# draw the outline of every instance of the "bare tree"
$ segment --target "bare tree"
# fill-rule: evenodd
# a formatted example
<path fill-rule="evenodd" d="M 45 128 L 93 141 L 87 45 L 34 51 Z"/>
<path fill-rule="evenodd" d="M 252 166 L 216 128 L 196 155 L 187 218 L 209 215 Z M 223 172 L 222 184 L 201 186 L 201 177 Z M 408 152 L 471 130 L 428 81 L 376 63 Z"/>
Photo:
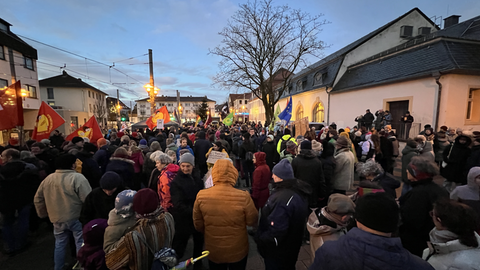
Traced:
<path fill-rule="evenodd" d="M 241 5 L 239 10 L 232 16 L 227 25 L 219 34 L 223 39 L 220 45 L 210 50 L 210 54 L 220 56 L 221 60 L 219 64 L 220 70 L 214 78 L 214 82 L 228 89 L 248 89 L 261 100 L 265 108 L 266 126 L 273 120 L 275 105 L 290 85 L 293 73 L 301 63 L 305 64 L 305 55 L 321 56 L 321 52 L 325 47 L 324 42 L 317 39 L 322 26 L 328 22 L 320 19 L 321 14 L 313 16 L 299 10 L 292 9 L 286 5 L 280 6 L 273 6 L 272 0 L 257 0 Z"/>
<path fill-rule="evenodd" d="M 108 111 L 106 105 L 105 99 L 96 99 L 95 101 L 93 113 L 96 118 L 102 130 L 103 129 L 105 128 L 105 119 L 107 116 Z"/>

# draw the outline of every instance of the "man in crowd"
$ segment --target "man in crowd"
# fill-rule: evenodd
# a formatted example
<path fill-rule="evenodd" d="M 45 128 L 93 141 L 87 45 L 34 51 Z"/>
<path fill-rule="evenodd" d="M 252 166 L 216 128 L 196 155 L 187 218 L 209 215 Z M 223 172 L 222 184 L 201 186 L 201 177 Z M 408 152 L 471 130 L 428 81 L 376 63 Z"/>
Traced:
<path fill-rule="evenodd" d="M 394 199 L 386 193 L 372 193 L 361 197 L 357 202 L 355 210 L 355 216 L 357 227 L 350 230 L 347 234 L 335 241 L 329 241 L 324 243 L 315 253 L 315 259 L 309 270 L 316 270 L 323 269 L 334 270 L 393 269 L 401 269 L 432 270 L 433 268 L 425 261 L 404 249 L 398 237 L 392 237 L 392 233 L 396 231 L 399 219 L 399 209 Z"/>
<path fill-rule="evenodd" d="M 83 203 L 88 194 L 91 192 L 91 188 L 86 178 L 81 174 L 75 172 L 76 164 L 76 157 L 71 154 L 65 154 L 58 157 L 55 162 L 57 170 L 53 173 L 46 177 L 39 187 L 35 196 L 34 201 L 38 216 L 42 218 L 48 217 L 53 224 L 55 240 L 54 269 L 59 270 L 63 269 L 65 260 L 65 253 L 69 239 L 70 232 L 72 233 L 75 240 L 76 251 L 78 252 L 83 243 L 82 232 L 82 225 L 79 220 Z"/>

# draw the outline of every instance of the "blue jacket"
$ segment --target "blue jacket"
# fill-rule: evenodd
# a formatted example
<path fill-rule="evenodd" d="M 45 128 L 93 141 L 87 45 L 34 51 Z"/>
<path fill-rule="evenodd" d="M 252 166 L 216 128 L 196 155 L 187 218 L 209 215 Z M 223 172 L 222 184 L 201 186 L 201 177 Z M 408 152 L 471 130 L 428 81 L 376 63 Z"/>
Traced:
<path fill-rule="evenodd" d="M 411 269 L 418 270 L 433 270 L 433 268 L 428 262 L 424 261 L 419 257 L 413 255 L 403 248 L 400 238 L 390 238 L 380 236 L 366 232 L 357 228 L 353 229 L 336 241 L 328 241 L 315 252 L 315 259 L 309 270 L 316 270 L 324 269 L 333 270 L 384 270 L 382 269 L 397 270 Z"/>
<path fill-rule="evenodd" d="M 191 150 L 190 146 L 187 145 L 186 148 L 178 147 L 177 151 L 176 155 L 177 153 L 177 159 L 181 158 L 180 157 L 180 150 L 184 149 L 188 149 L 193 156 L 194 154 L 194 153 L 192 149 Z"/>

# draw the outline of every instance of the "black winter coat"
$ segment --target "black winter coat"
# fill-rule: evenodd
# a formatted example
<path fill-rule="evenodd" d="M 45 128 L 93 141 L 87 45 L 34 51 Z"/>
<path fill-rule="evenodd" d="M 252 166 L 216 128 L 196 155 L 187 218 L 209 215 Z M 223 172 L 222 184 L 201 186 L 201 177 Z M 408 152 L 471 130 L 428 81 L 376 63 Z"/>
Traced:
<path fill-rule="evenodd" d="M 103 176 L 104 173 L 112 155 L 118 147 L 113 145 L 104 145 L 93 155 L 93 159 L 96 161 L 99 166 Z"/>
<path fill-rule="evenodd" d="M 441 167 L 441 175 L 449 181 L 459 183 L 463 185 L 467 184 L 467 176 L 468 172 L 466 166 L 467 161 L 470 156 L 471 152 L 469 146 L 471 143 L 470 137 L 466 136 L 458 136 L 453 144 L 446 147 L 443 153 L 443 161 L 447 163 L 447 165 L 445 168 Z M 460 138 L 466 138 L 467 142 L 463 145 L 459 143 Z"/>
<path fill-rule="evenodd" d="M 124 188 L 117 188 L 115 192 L 109 197 L 100 187 L 96 187 L 87 196 L 83 204 L 79 220 L 84 227 L 89 221 L 96 219 L 108 219 L 109 213 L 115 206 L 115 201 L 116 197 Z"/>
<path fill-rule="evenodd" d="M 116 172 L 122 179 L 122 185 L 126 188 L 133 188 L 133 181 L 135 172 L 134 171 L 134 161 L 127 159 L 122 158 L 112 157 L 106 169 L 107 172 L 110 171 Z"/>
<path fill-rule="evenodd" d="M 281 266 L 285 267 L 281 269 L 295 269 L 295 265 L 302 242 L 306 224 L 306 220 L 309 214 L 308 204 L 307 199 L 309 195 L 311 188 L 308 184 L 303 181 L 295 179 L 290 179 L 275 183 L 273 192 L 262 209 L 258 229 L 255 238 L 259 252 L 262 257 L 277 260 Z"/>
<path fill-rule="evenodd" d="M 196 172 L 189 175 L 184 174 L 180 169 L 176 176 L 172 181 L 170 185 L 170 193 L 173 206 L 169 211 L 172 215 L 175 221 L 175 230 L 179 233 L 192 233 L 196 231 L 193 224 L 193 208 L 198 192 L 204 188 L 204 184 Z"/>
<path fill-rule="evenodd" d="M 205 134 L 204 132 L 200 132 L 199 137 L 195 142 L 193 150 L 194 152 L 195 159 L 195 163 L 201 165 L 205 165 L 207 159 L 205 155 L 209 150 L 212 146 L 212 145 L 209 141 L 205 139 Z M 203 138 L 201 138 L 201 133 L 203 133 Z"/>
<path fill-rule="evenodd" d="M 256 152 L 256 148 L 255 144 L 254 144 L 250 141 L 245 140 L 241 146 L 239 148 L 239 157 L 244 160 L 245 160 L 245 156 L 247 152 L 251 152 L 252 154 Z"/>
<path fill-rule="evenodd" d="M 467 160 L 467 174 L 471 168 L 474 167 L 480 166 L 480 145 L 476 145 L 471 148 L 471 154 L 469 158 Z"/>
<path fill-rule="evenodd" d="M 102 175 L 102 172 L 100 168 L 98 163 L 91 157 L 94 155 L 82 151 L 82 152 L 77 153 L 77 157 L 82 163 L 82 170 L 81 172 L 85 177 L 88 181 L 92 189 L 93 189 L 100 186 L 99 182 Z"/>
<path fill-rule="evenodd" d="M 32 164 L 18 160 L 14 160 L 3 165 L 0 169 L 0 213 L 7 215 L 11 215 L 25 206 L 33 203 L 33 199 L 41 181 L 36 167 Z"/>
<path fill-rule="evenodd" d="M 427 179 L 422 181 L 412 182 L 411 181 L 412 189 L 399 199 L 402 224 L 399 229 L 400 236 L 403 246 L 413 254 L 421 257 L 424 249 L 427 248 L 427 241 L 429 241 L 429 233 L 434 228 L 434 224 L 429 214 L 429 212 L 433 209 L 433 205 L 439 198 L 448 198 L 449 196 L 448 192 L 442 187 L 434 183 L 432 179 Z"/>
<path fill-rule="evenodd" d="M 367 113 L 366 113 L 363 118 L 365 126 L 366 124 L 367 126 L 372 124 L 374 120 L 375 117 L 374 116 L 371 112 Z"/>
<path fill-rule="evenodd" d="M 379 183 L 377 184 L 382 187 L 385 192 L 385 193 L 389 194 L 394 198 L 396 198 L 396 189 L 400 187 L 401 183 L 400 181 L 396 180 L 394 176 L 389 173 L 385 172 L 372 179 L 372 183 L 373 182 Z"/>
<path fill-rule="evenodd" d="M 295 157 L 292 161 L 292 167 L 294 171 L 294 176 L 298 179 L 304 181 L 309 184 L 312 188 L 312 192 L 308 197 L 308 204 L 310 208 L 318 208 L 319 199 L 326 197 L 327 193 L 327 188 L 325 182 L 323 169 L 322 162 L 313 154 L 311 150 L 301 150 L 300 154 Z"/>
<path fill-rule="evenodd" d="M 276 149 L 276 145 L 274 141 L 269 142 L 265 141 L 265 142 L 262 146 L 262 150 L 260 150 L 266 154 L 266 163 L 270 168 L 270 170 L 272 170 L 274 166 L 274 165 L 278 163 L 280 158 L 278 153 Z"/>

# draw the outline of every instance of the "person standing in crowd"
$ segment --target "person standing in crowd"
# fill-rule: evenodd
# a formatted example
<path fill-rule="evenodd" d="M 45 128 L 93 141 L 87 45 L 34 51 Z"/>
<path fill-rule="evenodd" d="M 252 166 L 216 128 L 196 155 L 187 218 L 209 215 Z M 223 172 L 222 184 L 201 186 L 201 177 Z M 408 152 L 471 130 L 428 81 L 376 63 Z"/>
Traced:
<path fill-rule="evenodd" d="M 370 159 L 363 163 L 357 163 L 356 170 L 361 180 L 370 182 L 376 184 L 382 188 L 385 192 L 394 198 L 396 198 L 396 189 L 400 187 L 401 183 L 397 180 L 396 180 L 394 176 L 384 171 L 381 165 L 374 160 Z"/>
<path fill-rule="evenodd" d="M 387 110 L 384 112 L 383 121 L 383 127 L 386 127 L 387 125 L 391 125 L 391 123 L 393 119 L 392 115 L 390 114 L 389 110 Z"/>
<path fill-rule="evenodd" d="M 108 226 L 105 231 L 103 247 L 106 254 L 109 252 L 114 248 L 115 248 L 114 244 L 123 236 L 135 225 L 136 221 L 135 213 L 133 209 L 133 198 L 137 191 L 131 190 L 124 190 L 116 196 L 114 208 L 109 212 L 108 219 Z"/>
<path fill-rule="evenodd" d="M 2 167 L 0 167 L 0 212 L 3 217 L 2 237 L 5 242 L 5 250 L 8 255 L 12 255 L 16 252 L 22 251 L 27 245 L 27 239 L 29 228 L 31 210 L 35 193 L 41 181 L 38 173 L 38 169 L 32 164 L 24 162 L 20 160 L 20 152 L 14 148 L 10 148 L 1 152 Z"/>
<path fill-rule="evenodd" d="M 254 226 L 258 218 L 258 213 L 252 200 L 248 192 L 240 190 L 234 188 L 238 176 L 238 172 L 230 161 L 226 159 L 221 159 L 216 162 L 212 170 L 212 178 L 214 186 L 208 189 L 201 190 L 198 194 L 194 205 L 193 214 L 193 218 L 195 229 L 205 235 L 205 249 L 210 251 L 209 259 L 209 270 L 226 269 L 246 269 L 248 254 L 248 236 L 246 226 Z"/>
<path fill-rule="evenodd" d="M 102 172 L 99 165 L 93 158 L 94 154 L 97 152 L 97 148 L 94 144 L 90 143 L 84 143 L 83 149 L 76 154 L 77 159 L 81 161 L 82 169 L 81 167 L 81 172 L 87 179 L 92 189 L 99 187 L 99 182 L 102 175 Z"/>
<path fill-rule="evenodd" d="M 62 133 L 61 134 L 59 130 L 55 130 L 54 133 L 49 139 L 53 147 L 54 147 L 57 149 L 61 150 L 61 146 L 64 142 L 65 140 Z"/>
<path fill-rule="evenodd" d="M 54 172 L 55 168 L 55 160 L 56 156 L 52 154 L 49 150 L 46 145 L 40 142 L 36 142 L 31 145 L 31 152 L 37 159 L 42 161 L 46 163 L 48 165 L 47 172 L 49 174 Z"/>
<path fill-rule="evenodd" d="M 193 236 L 194 245 L 193 252 L 193 257 L 199 257 L 202 253 L 204 239 L 202 234 L 195 230 L 192 217 L 193 215 L 193 208 L 198 192 L 204 188 L 203 181 L 194 174 L 192 174 L 195 162 L 193 155 L 186 153 L 181 156 L 179 163 L 180 169 L 170 185 L 170 191 L 172 203 L 172 206 L 169 211 L 172 215 L 175 221 L 175 235 L 173 241 L 173 248 L 176 252 L 178 260 L 182 258 L 190 236 Z M 194 265 L 194 269 L 200 269 L 201 264 Z"/>
<path fill-rule="evenodd" d="M 103 249 L 103 246 L 105 230 L 108 225 L 106 219 L 95 219 L 84 225 L 83 231 L 84 244 L 79 251 L 77 257 L 81 267 L 86 270 L 108 270 L 105 263 L 105 253 Z"/>
<path fill-rule="evenodd" d="M 165 211 L 169 211 L 172 206 L 171 193 L 170 191 L 171 183 L 176 176 L 179 170 L 179 165 L 173 164 L 171 158 L 167 155 L 163 153 L 159 153 L 161 154 L 155 155 L 156 168 L 159 172 L 159 177 L 155 178 L 156 182 L 151 184 L 155 186 L 155 191 L 157 191 L 161 205 Z"/>
<path fill-rule="evenodd" d="M 429 263 L 436 269 L 479 269 L 480 265 L 480 237 L 475 230 L 478 229 L 478 216 L 471 208 L 464 204 L 449 200 L 444 199 L 435 203 L 431 214 L 431 218 L 435 226 L 429 235 L 431 245 L 423 253 L 423 259 Z"/>
<path fill-rule="evenodd" d="M 440 167 L 443 161 L 443 153 L 447 146 L 450 145 L 446 136 L 446 133 L 442 130 L 438 132 L 437 131 L 437 135 L 435 139 L 435 143 L 433 145 L 435 157 L 435 161 Z"/>
<path fill-rule="evenodd" d="M 408 180 L 407 168 L 408 164 L 410 164 L 412 158 L 419 155 L 418 154 L 417 143 L 412 139 L 408 138 L 410 139 L 407 139 L 406 145 L 402 151 L 402 178 L 403 186 L 401 195 L 403 196 L 405 194 L 411 189 L 411 184 L 409 178 Z"/>
<path fill-rule="evenodd" d="M 226 157 L 228 157 L 228 154 L 226 150 L 223 146 L 223 144 L 219 141 L 218 141 L 213 144 L 213 145 L 208 151 L 206 155 L 207 160 L 210 155 L 211 152 L 214 151 L 220 152 L 225 154 Z M 212 163 L 208 163 L 207 161 L 208 168 L 209 169 L 211 169 L 212 168 L 214 164 Z"/>
<path fill-rule="evenodd" d="M 73 137 L 71 141 L 66 145 L 65 145 L 63 149 L 64 151 L 70 153 L 73 149 L 74 153 L 72 154 L 75 154 L 82 149 L 85 142 L 82 137 L 80 137 L 76 136 L 78 137 Z"/>
<path fill-rule="evenodd" d="M 286 128 L 284 131 L 284 135 L 278 140 L 277 147 L 277 151 L 280 155 L 287 147 L 287 143 L 288 141 L 292 141 L 296 144 L 297 144 L 296 140 L 291 135 L 291 134 L 290 130 Z"/>
<path fill-rule="evenodd" d="M 347 228 L 355 211 L 355 205 L 351 199 L 347 196 L 342 194 L 333 194 L 329 197 L 328 204 L 326 207 L 315 209 L 309 216 L 307 224 L 307 229 L 310 234 L 311 257 L 313 263 L 315 256 L 315 251 L 323 245 L 327 241 L 333 241 L 337 240 L 347 232 Z"/>
<path fill-rule="evenodd" d="M 456 129 L 452 127 L 451 126 L 448 130 L 447 134 L 447 138 L 451 145 L 452 144 L 453 144 L 458 135 L 456 133 Z"/>
<path fill-rule="evenodd" d="M 83 226 L 84 226 L 89 222 L 95 219 L 107 219 L 110 211 L 114 206 L 116 196 L 123 190 L 121 177 L 117 173 L 113 172 L 107 172 L 100 178 L 100 186 L 92 190 L 86 197 L 82 207 L 81 214 L 79 219 Z"/>
<path fill-rule="evenodd" d="M 188 142 L 187 138 L 183 137 L 180 140 L 180 145 L 177 150 L 177 159 L 181 158 L 180 157 L 180 150 L 185 149 L 189 151 L 192 155 L 194 155 L 194 151 L 193 150 L 187 143 Z"/>
<path fill-rule="evenodd" d="M 405 131 L 404 138 L 410 138 L 410 132 L 413 121 L 414 123 L 414 119 L 413 117 L 410 113 L 410 111 L 406 111 L 406 113 L 402 116 L 401 121 L 402 122 L 404 123 L 404 127 Z"/>
<path fill-rule="evenodd" d="M 200 171 L 200 175 L 201 179 L 206 174 L 208 170 L 206 162 L 207 158 L 206 155 L 211 147 L 212 147 L 212 145 L 209 141 L 205 139 L 205 133 L 204 131 L 200 131 L 199 133 L 198 131 L 198 139 L 195 141 L 194 146 L 194 155 L 196 162 L 196 166 Z"/>
<path fill-rule="evenodd" d="M 255 239 L 259 253 L 264 259 L 266 270 L 283 269 L 294 269 L 302 242 L 308 215 L 308 199 L 311 188 L 306 182 L 295 179 L 293 168 L 287 160 L 282 160 L 273 168 L 274 191 L 261 211 L 261 215 L 258 228 Z"/>
<path fill-rule="evenodd" d="M 266 163 L 266 154 L 263 152 L 255 152 L 253 161 L 256 168 L 253 174 L 252 192 L 251 195 L 257 210 L 263 207 L 269 196 L 269 188 L 268 188 L 271 178 L 271 173 L 270 169 Z"/>
<path fill-rule="evenodd" d="M 348 140 L 344 137 L 339 137 L 336 143 L 336 153 L 334 157 L 336 165 L 335 170 L 333 176 L 333 193 L 346 194 L 346 191 L 351 189 L 354 179 L 354 163 L 355 159 L 352 152 L 350 150 L 350 145 Z"/>
<path fill-rule="evenodd" d="M 134 161 L 129 159 L 129 155 L 126 149 L 120 146 L 114 153 L 110 159 L 110 161 L 106 169 L 107 172 L 112 171 L 118 174 L 122 179 L 122 185 L 126 188 L 130 188 L 131 190 L 135 186 L 133 182 L 134 180 Z"/>
<path fill-rule="evenodd" d="M 450 193 L 450 198 L 456 200 L 460 202 L 468 205 L 474 209 L 477 213 L 480 218 L 480 166 L 477 167 L 474 167 L 470 169 L 468 176 L 468 180 L 467 185 L 458 186 Z"/>
<path fill-rule="evenodd" d="M 433 182 L 433 177 L 438 175 L 438 168 L 434 162 L 421 157 L 413 157 L 410 163 L 407 167 L 407 176 L 413 188 L 399 199 L 402 224 L 399 231 L 403 246 L 413 254 L 421 257 L 423 250 L 427 247 L 427 243 L 430 230 L 434 227 L 432 220 L 429 216 L 429 212 L 432 210 L 434 202 L 441 198 L 448 198 L 448 192 L 443 188 Z"/>
<path fill-rule="evenodd" d="M 142 188 L 142 184 L 145 185 L 145 183 L 142 183 L 143 174 L 142 171 L 144 160 L 143 154 L 141 149 L 136 146 L 132 145 L 130 148 L 130 160 L 134 161 L 134 180 L 133 178 L 134 189 L 138 190 Z"/>
<path fill-rule="evenodd" d="M 295 178 L 303 181 L 307 183 L 312 187 L 312 191 L 308 198 L 308 206 L 311 208 L 317 208 L 321 200 L 325 199 L 327 194 L 327 190 L 325 182 L 323 168 L 322 163 L 312 151 L 312 145 L 310 141 L 306 140 L 300 144 L 300 154 L 295 157 L 291 163 L 294 173 Z"/>
<path fill-rule="evenodd" d="M 471 143 L 471 138 L 465 135 L 461 135 L 456 138 L 454 143 L 446 147 L 443 153 L 443 160 L 446 164 L 446 166 L 441 165 L 441 175 L 446 179 L 444 185 L 449 191 L 453 190 L 457 184 L 463 185 L 467 183 L 466 177 L 468 172 L 465 169 L 465 165 L 471 153 L 471 149 L 469 147 Z"/>
<path fill-rule="evenodd" d="M 363 121 L 365 126 L 368 132 L 369 131 L 371 130 L 374 119 L 374 115 L 370 112 L 370 109 L 367 109 L 366 112 L 363 117 Z"/>
<path fill-rule="evenodd" d="M 134 270 L 147 270 L 152 269 L 152 265 L 154 258 L 154 253 L 159 252 L 163 247 L 171 248 L 175 231 L 174 226 L 174 220 L 170 213 L 163 211 L 159 201 L 158 194 L 149 188 L 145 188 L 137 192 L 133 198 L 133 208 L 137 217 L 137 221 L 130 231 L 116 243 L 114 248 L 107 253 L 105 257 L 107 267 L 111 270 L 115 270 L 128 268 Z"/>
<path fill-rule="evenodd" d="M 376 117 L 374 122 L 375 126 L 375 130 L 379 131 L 382 130 L 384 122 L 384 113 L 383 109 L 380 109 L 374 113 Z"/>
<path fill-rule="evenodd" d="M 277 164 L 280 158 L 279 154 L 276 150 L 276 146 L 274 140 L 274 136 L 270 134 L 270 135 L 267 136 L 266 140 L 263 144 L 262 146 L 262 150 L 266 155 L 266 163 L 269 167 L 271 172 L 275 164 Z"/>
<path fill-rule="evenodd" d="M 53 225 L 55 240 L 54 269 L 59 270 L 63 269 L 65 260 L 65 253 L 69 239 L 69 234 L 72 233 L 75 240 L 77 254 L 83 243 L 82 232 L 82 226 L 79 220 L 81 209 L 87 195 L 91 192 L 91 188 L 86 178 L 81 174 L 75 172 L 76 164 L 76 157 L 71 154 L 65 154 L 58 157 L 55 162 L 57 170 L 53 173 L 46 177 L 39 187 L 35 195 L 34 202 L 38 216 L 43 219 L 48 216 Z"/>
<path fill-rule="evenodd" d="M 477 137 L 473 139 L 473 145 L 471 148 L 471 153 L 469 157 L 466 162 L 466 171 L 468 171 L 472 168 L 475 167 L 480 166 L 480 136 Z"/>
<path fill-rule="evenodd" d="M 242 161 L 242 167 L 245 175 L 246 187 L 251 187 L 251 183 L 253 175 L 254 168 L 253 159 L 253 155 L 256 151 L 256 149 L 255 145 L 251 142 L 249 133 L 245 133 L 243 136 L 243 143 L 239 148 L 239 155 Z"/>
<path fill-rule="evenodd" d="M 336 241 L 329 241 L 324 243 L 315 253 L 315 259 L 309 270 L 316 270 L 326 269 L 331 270 L 343 270 L 390 269 L 399 270 L 403 269 L 430 270 L 434 269 L 429 264 L 418 257 L 413 255 L 402 247 L 400 239 L 392 236 L 397 229 L 397 225 L 399 221 L 399 209 L 394 199 L 390 196 L 384 193 L 372 193 L 361 197 L 356 204 L 354 217 L 356 221 L 357 227 L 352 229 L 345 235 L 341 237 Z"/>

